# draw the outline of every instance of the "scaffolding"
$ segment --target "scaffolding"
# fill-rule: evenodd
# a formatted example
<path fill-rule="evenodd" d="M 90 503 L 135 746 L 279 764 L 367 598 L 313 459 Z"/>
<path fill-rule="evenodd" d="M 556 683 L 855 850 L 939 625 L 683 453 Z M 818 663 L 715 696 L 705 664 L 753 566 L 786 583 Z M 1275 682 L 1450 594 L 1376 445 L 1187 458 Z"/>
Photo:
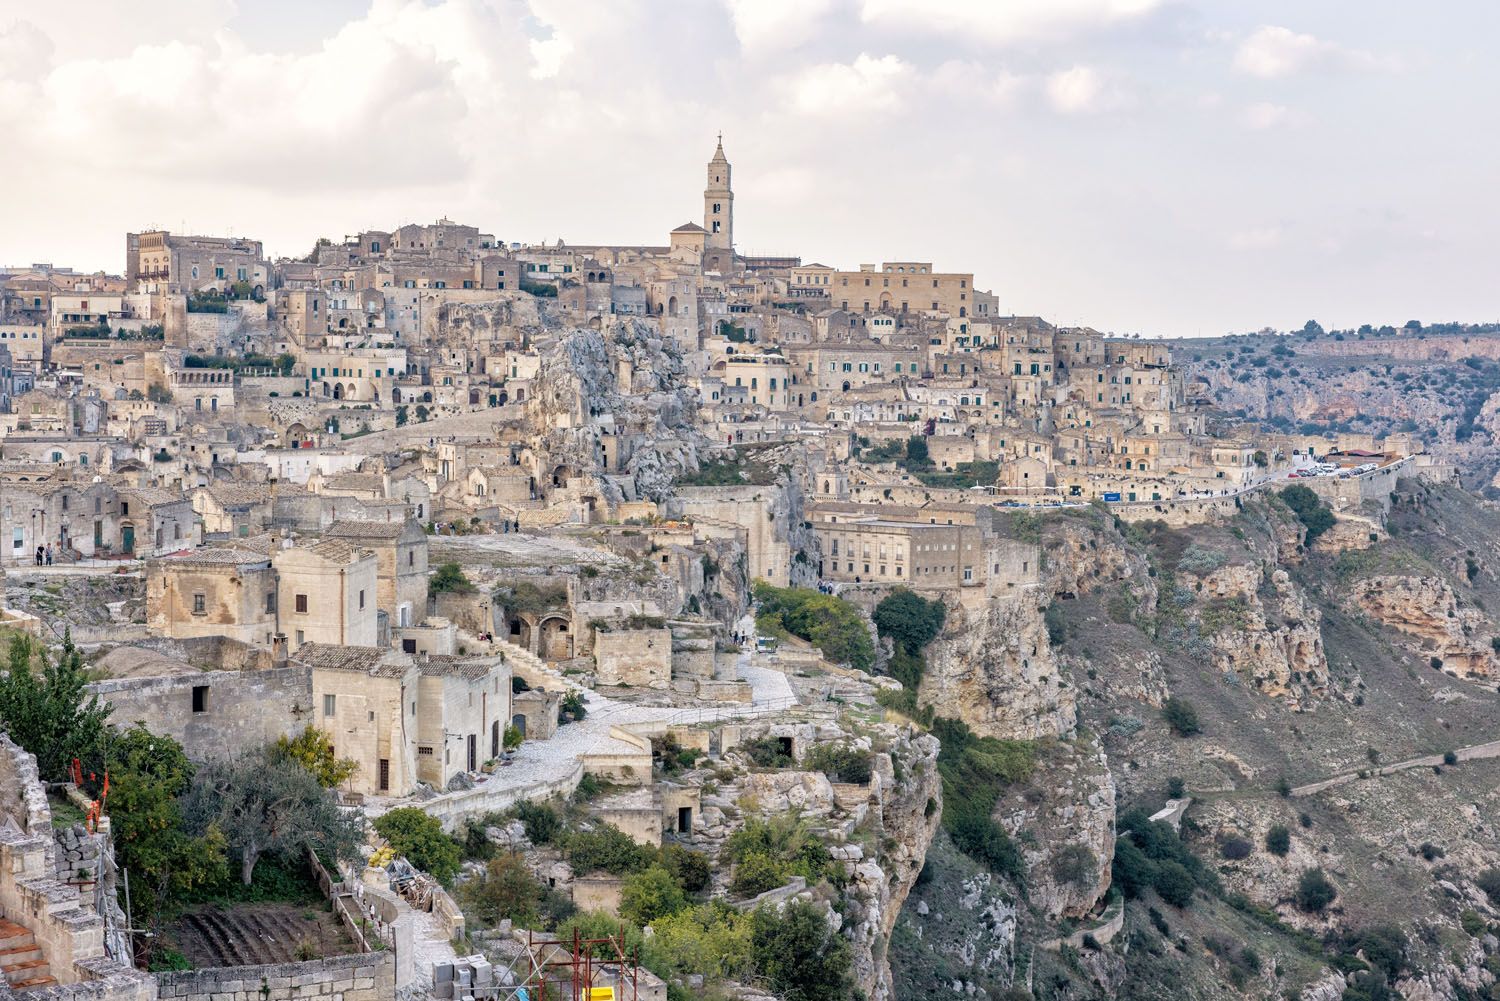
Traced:
<path fill-rule="evenodd" d="M 488 971 L 481 977 L 490 984 L 477 983 L 482 978 L 476 975 L 471 984 L 455 983 L 452 995 L 482 1001 L 639 1001 L 641 982 L 638 957 L 625 946 L 625 932 L 623 924 L 617 934 L 599 938 L 583 938 L 575 928 L 571 940 L 548 937 L 527 931 L 523 951 L 505 971 L 495 970 L 492 978 Z"/>

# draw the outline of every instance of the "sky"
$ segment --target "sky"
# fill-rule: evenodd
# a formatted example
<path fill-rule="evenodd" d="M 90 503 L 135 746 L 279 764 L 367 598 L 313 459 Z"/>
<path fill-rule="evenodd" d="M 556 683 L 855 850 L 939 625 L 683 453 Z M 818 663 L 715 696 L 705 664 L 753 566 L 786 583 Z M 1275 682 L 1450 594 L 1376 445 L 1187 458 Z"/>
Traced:
<path fill-rule="evenodd" d="M 787 254 L 845 269 L 886 260 L 930 260 L 938 270 L 971 271 L 1007 312 L 1149 336 L 1212 335 L 1260 328 L 1500 319 L 1499 66 L 1500 5 L 1491 0 L 1255 0 L 249 0 L 0 0 L 0 262 L 123 272 L 125 232 L 152 229 L 261 238 L 272 257 L 305 254 L 316 239 L 449 217 L 511 241 L 664 244 L 671 227 L 700 218 L 704 168 L 719 130 L 734 170 L 736 243 L 742 253 Z"/>

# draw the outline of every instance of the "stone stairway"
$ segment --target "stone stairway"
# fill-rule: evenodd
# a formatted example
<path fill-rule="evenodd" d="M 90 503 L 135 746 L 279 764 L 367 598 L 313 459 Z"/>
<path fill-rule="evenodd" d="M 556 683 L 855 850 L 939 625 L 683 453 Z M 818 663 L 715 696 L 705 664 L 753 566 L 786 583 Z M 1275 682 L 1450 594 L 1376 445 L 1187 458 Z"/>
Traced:
<path fill-rule="evenodd" d="M 4 919 L 0 919 L 0 971 L 11 989 L 21 991 L 54 985 L 56 981 L 31 932 L 24 927 Z"/>

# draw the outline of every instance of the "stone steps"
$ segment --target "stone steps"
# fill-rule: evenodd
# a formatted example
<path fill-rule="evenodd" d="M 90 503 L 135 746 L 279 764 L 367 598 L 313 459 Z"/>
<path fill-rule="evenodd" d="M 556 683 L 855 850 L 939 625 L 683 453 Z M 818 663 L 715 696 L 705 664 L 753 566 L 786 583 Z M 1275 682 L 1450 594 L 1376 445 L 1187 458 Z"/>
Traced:
<path fill-rule="evenodd" d="M 14 990 L 25 990 L 52 986 L 57 982 L 51 973 L 49 964 L 36 944 L 34 934 L 23 926 L 0 918 L 0 971 L 9 987 Z"/>

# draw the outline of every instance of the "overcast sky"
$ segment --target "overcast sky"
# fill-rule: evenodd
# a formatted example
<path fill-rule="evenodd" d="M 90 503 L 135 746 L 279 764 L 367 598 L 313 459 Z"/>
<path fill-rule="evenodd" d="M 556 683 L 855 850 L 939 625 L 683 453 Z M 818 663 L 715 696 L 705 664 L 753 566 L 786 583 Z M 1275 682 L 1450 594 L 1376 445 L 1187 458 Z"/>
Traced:
<path fill-rule="evenodd" d="M 272 256 L 305 253 L 315 239 L 449 216 L 509 240 L 664 243 L 671 227 L 700 216 L 704 169 L 719 129 L 735 172 L 737 245 L 743 252 L 788 254 L 844 268 L 887 259 L 931 260 L 939 270 L 973 271 L 1007 311 L 1124 332 L 1178 336 L 1300 324 L 1500 319 L 1500 109 L 1500 4 L 1490 0 L 1255 0 L 193 0 L 0 0 L 0 261 L 123 271 L 124 232 L 152 227 L 261 238 Z"/>

